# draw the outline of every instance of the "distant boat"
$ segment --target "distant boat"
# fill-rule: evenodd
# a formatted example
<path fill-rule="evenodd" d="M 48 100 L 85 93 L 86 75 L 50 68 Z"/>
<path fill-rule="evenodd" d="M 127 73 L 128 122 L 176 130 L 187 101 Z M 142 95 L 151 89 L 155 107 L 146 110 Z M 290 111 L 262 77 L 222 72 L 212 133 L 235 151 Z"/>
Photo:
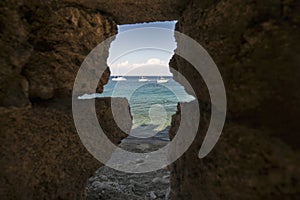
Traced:
<path fill-rule="evenodd" d="M 147 77 L 141 76 L 138 80 L 138 82 L 148 82 L 150 80 L 146 78 Z"/>
<path fill-rule="evenodd" d="M 113 81 L 126 81 L 127 79 L 121 76 L 115 76 L 117 77 L 113 77 L 112 80 Z"/>
<path fill-rule="evenodd" d="M 162 77 L 161 76 L 158 80 L 157 78 L 157 83 L 160 84 L 166 83 L 170 80 Z"/>

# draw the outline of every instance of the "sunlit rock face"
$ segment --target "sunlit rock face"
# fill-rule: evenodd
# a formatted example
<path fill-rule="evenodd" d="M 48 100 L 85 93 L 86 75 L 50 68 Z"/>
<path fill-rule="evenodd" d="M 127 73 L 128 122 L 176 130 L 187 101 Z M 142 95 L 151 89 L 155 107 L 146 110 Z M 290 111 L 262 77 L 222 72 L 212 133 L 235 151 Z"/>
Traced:
<path fill-rule="evenodd" d="M 226 89 L 228 101 L 227 121 L 222 136 L 212 152 L 205 158 L 201 160 L 197 158 L 209 120 L 209 106 L 202 109 L 202 117 L 201 128 L 194 143 L 183 157 L 170 166 L 172 173 L 171 179 L 173 199 L 259 199 L 272 197 L 294 199 L 298 194 L 300 175 L 298 167 L 299 163 L 299 131 L 297 119 L 300 115 L 300 97 L 298 92 L 300 83 L 300 62 L 299 58 L 300 48 L 300 16 L 297 11 L 300 7 L 299 1 L 253 1 L 229 0 L 227 1 L 191 1 L 179 19 L 176 29 L 190 36 L 201 44 L 208 52 L 217 64 L 223 78 Z M 194 87 L 201 106 L 209 104 L 210 100 L 205 85 L 200 75 L 196 73 L 190 64 L 174 55 L 170 65 L 188 78 Z M 175 134 L 179 118 L 178 114 L 173 120 L 174 127 L 169 131 L 172 138 Z"/>

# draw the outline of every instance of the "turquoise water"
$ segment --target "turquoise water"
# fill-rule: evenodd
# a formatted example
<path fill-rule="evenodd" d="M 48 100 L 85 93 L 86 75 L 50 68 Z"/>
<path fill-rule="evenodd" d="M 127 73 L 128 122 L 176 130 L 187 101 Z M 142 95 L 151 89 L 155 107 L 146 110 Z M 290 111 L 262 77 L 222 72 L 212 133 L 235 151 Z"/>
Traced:
<path fill-rule="evenodd" d="M 130 106 L 131 113 L 133 117 L 133 129 L 140 130 L 137 132 L 142 132 L 152 128 L 156 133 L 165 129 L 170 125 L 172 116 L 177 110 L 177 106 L 178 102 L 188 102 L 193 100 L 195 98 L 192 96 L 187 94 L 182 85 L 176 82 L 172 77 L 168 77 L 169 80 L 168 83 L 160 84 L 156 84 L 157 77 L 146 77 L 150 80 L 147 82 L 138 82 L 138 77 L 126 77 L 127 81 L 123 81 L 115 82 L 110 79 L 108 83 L 104 88 L 104 92 L 101 94 L 95 94 L 95 97 L 124 97 L 128 99 Z"/>

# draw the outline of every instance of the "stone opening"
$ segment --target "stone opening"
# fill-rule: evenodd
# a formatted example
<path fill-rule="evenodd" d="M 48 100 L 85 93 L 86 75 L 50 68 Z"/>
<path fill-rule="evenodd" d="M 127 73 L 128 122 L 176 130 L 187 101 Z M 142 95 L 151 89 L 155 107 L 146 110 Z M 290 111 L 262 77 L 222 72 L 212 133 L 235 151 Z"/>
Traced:
<path fill-rule="evenodd" d="M 52 1 L 4 0 L 0 2 L 1 68 L 0 80 L 1 130 L 1 199 L 82 199 L 87 179 L 101 164 L 89 154 L 78 137 L 69 103 L 75 76 L 84 58 L 97 44 L 116 33 L 118 24 L 178 19 L 176 30 L 188 35 L 201 44 L 209 53 L 218 66 L 224 80 L 228 97 L 228 117 L 220 140 L 212 152 L 204 159 L 198 159 L 197 154 L 203 140 L 203 131 L 199 130 L 193 144 L 186 153 L 171 166 L 171 177 L 172 199 L 259 199 L 263 199 L 270 196 L 276 199 L 296 199 L 299 194 L 299 145 L 298 122 L 300 111 L 299 81 L 300 23 L 299 11 L 300 1 L 296 0 L 282 1 L 255 1 L 233 0 L 220 1 L 176 0 L 110 0 L 88 0 L 84 1 L 72 0 Z M 204 105 L 209 104 L 209 98 L 203 92 L 203 84 L 199 83 L 200 75 L 195 74 L 191 66 L 175 56 L 172 60 L 172 66 L 184 75 L 196 89 L 197 99 Z M 97 108 L 106 120 L 107 128 L 111 128 L 109 113 L 109 106 L 106 98 Z M 204 125 L 209 124 L 209 109 L 203 106 L 201 120 Z M 101 91 L 109 76 L 108 70 L 99 85 Z M 115 144 L 124 136 L 119 134 L 115 129 Z M 39 101 L 32 100 L 39 97 Z"/>
<path fill-rule="evenodd" d="M 168 133 L 171 125 L 172 116 L 177 112 L 177 106 L 179 102 L 187 102 L 195 99 L 186 93 L 183 86 L 175 81 L 169 67 L 170 59 L 173 57 L 176 46 L 174 35 L 175 25 L 177 21 L 166 21 L 164 22 L 157 22 L 138 24 L 118 25 L 118 32 L 121 33 L 138 29 L 146 29 L 145 32 L 141 31 L 139 37 L 134 33 L 126 35 L 118 34 L 111 45 L 107 62 L 111 72 L 109 80 L 102 94 L 96 94 L 96 98 L 111 97 L 122 97 L 128 100 L 132 117 L 132 127 L 128 137 L 123 139 L 119 147 L 125 150 L 137 153 L 153 152 L 165 146 L 170 142 Z M 88 180 L 87 189 L 87 199 L 129 199 L 169 199 L 170 194 L 170 173 L 166 167 L 159 170 L 147 173 L 138 174 L 121 172 L 105 166 L 97 170 L 93 176 Z M 147 33 L 149 27 L 154 28 L 171 30 L 168 35 L 161 35 L 162 38 Z M 161 42 L 168 52 L 157 49 L 149 49 L 151 43 Z M 125 163 L 133 168 L 144 163 L 144 159 L 137 159 L 135 162 Z M 129 45 L 136 45 L 138 50 L 123 54 L 119 52 L 125 52 Z"/>

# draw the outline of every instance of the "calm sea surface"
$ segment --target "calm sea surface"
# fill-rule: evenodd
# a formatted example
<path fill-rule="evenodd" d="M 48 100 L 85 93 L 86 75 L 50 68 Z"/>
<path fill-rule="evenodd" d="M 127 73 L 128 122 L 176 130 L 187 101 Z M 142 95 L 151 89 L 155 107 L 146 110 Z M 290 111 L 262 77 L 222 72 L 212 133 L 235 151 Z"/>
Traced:
<path fill-rule="evenodd" d="M 110 79 L 107 85 L 105 85 L 103 94 L 84 95 L 83 98 L 97 97 L 95 98 L 104 97 L 124 97 L 128 99 L 130 106 L 131 113 L 133 117 L 133 128 L 131 135 L 137 137 L 148 137 L 153 136 L 160 132 L 162 132 L 171 124 L 171 116 L 177 111 L 177 102 L 187 102 L 192 101 L 194 97 L 187 94 L 182 86 L 170 77 L 165 77 L 169 79 L 168 83 L 160 84 L 156 84 L 157 77 L 146 77 L 150 80 L 147 82 L 138 82 L 138 77 L 126 77 L 126 81 L 115 82 Z M 162 135 L 156 137 L 164 137 L 165 133 Z"/>

